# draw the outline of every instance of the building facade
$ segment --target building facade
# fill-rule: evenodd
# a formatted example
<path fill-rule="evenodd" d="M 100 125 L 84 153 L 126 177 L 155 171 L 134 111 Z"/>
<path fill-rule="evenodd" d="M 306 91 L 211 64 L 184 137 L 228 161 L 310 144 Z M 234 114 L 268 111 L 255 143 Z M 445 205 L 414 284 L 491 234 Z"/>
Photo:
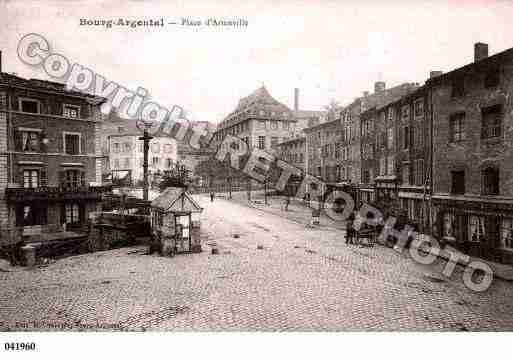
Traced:
<path fill-rule="evenodd" d="M 135 186 L 143 181 L 143 162 L 144 160 L 143 141 L 138 139 L 142 133 L 121 133 L 109 135 L 109 165 L 113 178 L 121 178 L 128 175 Z M 155 137 L 149 142 L 148 163 L 149 181 L 152 182 L 155 176 L 162 173 L 167 170 L 171 170 L 178 160 L 177 140 L 169 137 Z"/>
<path fill-rule="evenodd" d="M 432 199 L 435 233 L 452 245 L 469 254 L 507 262 L 513 262 L 513 122 L 511 97 L 513 93 L 513 48 L 489 57 L 487 45 L 479 43 L 475 45 L 475 61 L 468 65 L 427 81 L 432 90 L 433 128 L 433 195 Z"/>
<path fill-rule="evenodd" d="M 279 102 L 272 97 L 264 86 L 262 86 L 247 97 L 240 99 L 236 109 L 230 114 L 219 124 L 214 136 L 213 144 L 220 144 L 226 135 L 230 135 L 238 137 L 244 140 L 250 148 L 257 148 L 273 152 L 277 150 L 278 143 L 282 142 L 292 137 L 295 130 L 296 121 L 291 110 L 285 105 Z"/>
<path fill-rule="evenodd" d="M 341 128 L 340 121 L 336 119 L 335 120 L 324 122 L 305 129 L 306 139 L 306 169 L 309 174 L 317 177 L 328 183 L 339 182 L 342 177 L 339 164 L 340 152 L 340 144 Z"/>
<path fill-rule="evenodd" d="M 13 234 L 20 230 L 22 234 L 32 230 L 36 232 L 52 227 L 80 228 L 86 225 L 89 213 L 101 209 L 102 158 L 100 136 L 102 115 L 99 108 L 102 99 L 80 93 L 65 91 L 63 84 L 33 79 L 29 80 L 5 73 L 0 73 L 0 229 L 3 241 L 11 240 Z"/>

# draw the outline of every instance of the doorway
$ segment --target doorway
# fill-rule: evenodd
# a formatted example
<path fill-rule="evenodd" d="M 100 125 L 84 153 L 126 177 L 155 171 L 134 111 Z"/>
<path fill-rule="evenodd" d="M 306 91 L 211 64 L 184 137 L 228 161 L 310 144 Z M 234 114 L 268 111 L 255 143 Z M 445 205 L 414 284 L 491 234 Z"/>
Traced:
<path fill-rule="evenodd" d="M 177 252 L 189 252 L 191 249 L 191 235 L 190 230 L 191 218 L 190 213 L 186 215 L 175 215 L 176 233 L 177 238 L 176 242 Z"/>

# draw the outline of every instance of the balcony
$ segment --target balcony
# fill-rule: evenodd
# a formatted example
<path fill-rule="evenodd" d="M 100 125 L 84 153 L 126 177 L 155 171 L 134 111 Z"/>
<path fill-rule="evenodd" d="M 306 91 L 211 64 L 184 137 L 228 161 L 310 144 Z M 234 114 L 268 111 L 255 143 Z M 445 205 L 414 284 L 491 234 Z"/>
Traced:
<path fill-rule="evenodd" d="M 27 188 L 8 188 L 4 191 L 7 202 L 47 201 L 81 200 L 101 200 L 101 196 L 106 187 L 79 186 L 81 187 L 49 187 Z"/>

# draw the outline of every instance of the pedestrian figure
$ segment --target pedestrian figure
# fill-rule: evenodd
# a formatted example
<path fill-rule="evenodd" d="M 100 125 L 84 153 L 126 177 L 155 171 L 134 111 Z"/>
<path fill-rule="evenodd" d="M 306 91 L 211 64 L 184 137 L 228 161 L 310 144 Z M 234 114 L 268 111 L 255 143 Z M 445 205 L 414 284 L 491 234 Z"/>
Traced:
<path fill-rule="evenodd" d="M 354 239 L 355 232 L 354 227 L 353 229 L 354 221 L 354 216 L 352 213 L 346 221 L 346 244 L 354 244 L 353 237 Z"/>
<path fill-rule="evenodd" d="M 210 194 L 211 203 L 212 202 L 214 201 L 214 195 L 215 197 L 213 190 Z"/>
<path fill-rule="evenodd" d="M 288 211 L 288 207 L 290 203 L 290 198 L 288 195 L 285 199 L 285 211 Z"/>
<path fill-rule="evenodd" d="M 306 193 L 304 198 L 305 198 L 307 208 L 308 207 L 310 207 L 310 194 L 308 193 Z"/>

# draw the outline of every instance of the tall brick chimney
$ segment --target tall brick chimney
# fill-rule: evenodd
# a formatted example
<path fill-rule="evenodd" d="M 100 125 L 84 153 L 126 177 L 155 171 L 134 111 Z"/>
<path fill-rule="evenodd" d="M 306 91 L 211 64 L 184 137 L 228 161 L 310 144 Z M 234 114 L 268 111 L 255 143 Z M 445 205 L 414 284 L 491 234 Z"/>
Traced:
<path fill-rule="evenodd" d="M 386 86 L 385 82 L 381 81 L 376 81 L 374 87 L 374 91 L 375 93 L 379 93 L 385 90 Z"/>
<path fill-rule="evenodd" d="M 294 111 L 298 111 L 299 109 L 299 90 L 300 89 L 296 88 L 294 90 Z"/>
<path fill-rule="evenodd" d="M 488 57 L 488 44 L 479 42 L 474 44 L 474 62 L 477 62 L 484 59 Z"/>
<path fill-rule="evenodd" d="M 443 73 L 443 71 L 430 71 L 429 78 L 434 78 L 442 75 Z"/>

